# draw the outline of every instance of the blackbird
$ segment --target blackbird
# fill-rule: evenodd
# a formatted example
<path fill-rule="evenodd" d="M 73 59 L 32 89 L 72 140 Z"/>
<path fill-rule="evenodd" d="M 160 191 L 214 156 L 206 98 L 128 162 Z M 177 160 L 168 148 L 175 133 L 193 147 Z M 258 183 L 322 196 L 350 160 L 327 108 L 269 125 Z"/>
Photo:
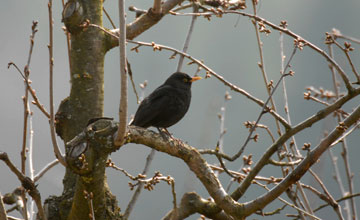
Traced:
<path fill-rule="evenodd" d="M 141 102 L 135 114 L 134 119 L 131 124 L 137 126 L 145 128 L 152 126 L 158 128 L 160 132 L 160 128 L 164 128 L 167 132 L 169 134 L 166 128 L 167 128 L 175 124 L 184 117 L 189 108 L 191 99 L 191 86 L 194 81 L 201 79 L 201 77 L 191 77 L 185 73 L 179 72 L 175 72 L 160 86 L 156 89 L 148 96 Z"/>

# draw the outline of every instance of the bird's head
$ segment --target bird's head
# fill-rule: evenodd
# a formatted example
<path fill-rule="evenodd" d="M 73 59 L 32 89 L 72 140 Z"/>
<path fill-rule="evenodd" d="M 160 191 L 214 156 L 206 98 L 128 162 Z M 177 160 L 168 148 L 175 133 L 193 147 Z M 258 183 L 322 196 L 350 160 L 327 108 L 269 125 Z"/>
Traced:
<path fill-rule="evenodd" d="M 192 83 L 193 82 L 202 79 L 202 77 L 196 76 L 192 77 L 185 73 L 179 72 L 174 72 L 165 82 L 165 84 L 171 85 L 175 87 L 190 87 Z"/>

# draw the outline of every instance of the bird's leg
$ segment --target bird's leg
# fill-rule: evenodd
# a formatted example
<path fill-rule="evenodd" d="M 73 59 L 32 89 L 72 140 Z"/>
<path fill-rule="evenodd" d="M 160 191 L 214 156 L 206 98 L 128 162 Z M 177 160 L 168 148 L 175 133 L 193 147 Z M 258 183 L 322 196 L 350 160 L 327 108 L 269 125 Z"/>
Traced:
<path fill-rule="evenodd" d="M 163 132 L 161 128 L 157 127 L 156 128 L 158 129 L 159 133 L 163 138 L 163 139 L 167 139 L 167 137 L 165 133 L 166 132 Z"/>
<path fill-rule="evenodd" d="M 166 131 L 164 132 L 167 133 L 170 137 L 174 139 L 174 138 L 170 132 L 165 128 L 162 128 Z"/>
<path fill-rule="evenodd" d="M 157 128 L 159 132 L 165 140 L 167 137 L 168 139 L 168 137 L 164 135 L 168 135 L 170 138 L 175 140 L 175 139 L 169 131 L 165 128 L 161 128 L 157 127 Z"/>

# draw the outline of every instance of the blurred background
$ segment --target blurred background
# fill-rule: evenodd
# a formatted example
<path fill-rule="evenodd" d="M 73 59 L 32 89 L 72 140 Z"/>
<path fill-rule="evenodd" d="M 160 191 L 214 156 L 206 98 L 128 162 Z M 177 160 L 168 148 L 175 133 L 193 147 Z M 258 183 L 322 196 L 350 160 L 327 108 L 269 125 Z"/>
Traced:
<path fill-rule="evenodd" d="M 23 103 L 21 98 L 25 90 L 22 78 L 14 68 L 7 69 L 8 62 L 12 61 L 22 69 L 27 62 L 32 21 L 39 21 L 30 68 L 32 84 L 41 102 L 49 109 L 48 83 L 49 79 L 48 48 L 48 14 L 47 1 L 28 1 L 12 0 L 2 2 L 0 9 L 0 24 L 2 28 L 0 39 L 0 141 L 0 150 L 8 153 L 12 161 L 19 167 L 23 124 Z M 221 18 L 212 17 L 211 21 L 198 17 L 188 53 L 196 58 L 203 60 L 205 64 L 234 84 L 265 101 L 267 96 L 260 70 L 258 66 L 259 55 L 255 32 L 250 19 L 236 15 L 225 15 Z M 190 109 L 185 118 L 169 129 L 172 134 L 197 148 L 214 148 L 219 138 L 220 126 L 218 115 L 222 106 L 226 106 L 225 125 L 227 132 L 224 137 L 224 151 L 231 155 L 238 151 L 248 134 L 248 130 L 242 125 L 246 121 L 255 121 L 261 109 L 242 95 L 232 92 L 219 81 L 213 77 L 193 83 L 192 91 L 193 97 Z M 344 34 L 359 38 L 360 0 L 335 1 L 335 0 L 299 1 L 272 0 L 259 2 L 258 15 L 275 24 L 280 24 L 281 20 L 286 20 L 291 30 L 325 50 L 325 32 L 330 32 L 332 28 L 337 28 Z M 327 62 L 320 55 L 305 47 L 303 51 L 298 51 L 291 64 L 296 76 L 286 78 L 289 106 L 292 124 L 297 124 L 324 107 L 318 103 L 303 100 L 304 89 L 310 86 L 332 90 L 333 86 Z M 129 50 L 134 45 L 128 44 L 128 58 L 131 65 L 137 90 L 140 94 L 139 84 L 148 81 L 144 94 L 149 94 L 176 70 L 178 59 L 170 60 L 171 52 L 163 51 L 152 52 L 152 48 L 140 47 L 138 53 Z M 62 29 L 61 16 L 62 8 L 61 1 L 53 1 L 54 25 L 54 87 L 55 109 L 60 104 L 61 100 L 68 96 L 70 88 L 66 39 Z M 157 152 L 148 175 L 152 176 L 155 171 L 175 177 L 178 202 L 186 191 L 196 191 L 205 198 L 209 198 L 205 189 L 182 161 L 161 153 Z M 158 43 L 182 50 L 191 17 L 167 15 L 156 25 L 134 40 Z M 161 219 L 172 207 L 171 187 L 164 183 L 159 183 L 152 192 L 144 191 L 141 195 L 130 219 Z M 32 123 L 34 134 L 34 168 L 36 173 L 48 163 L 55 159 L 50 138 L 48 121 L 34 105 L 30 105 L 33 112 Z M 107 53 L 105 64 L 105 116 L 118 118 L 119 93 L 119 50 L 116 48 Z M 140 145 L 128 144 L 110 156 L 112 161 L 135 176 L 142 171 L 150 148 Z M 278 81 L 281 67 L 279 33 L 272 30 L 271 35 L 260 34 L 264 45 L 264 54 L 265 66 L 269 80 Z M 64 167 L 58 165 L 45 175 L 38 183 L 43 201 L 50 195 L 61 195 Z M 121 173 L 108 168 L 107 172 L 110 188 L 117 197 L 120 207 L 124 210 L 133 193 L 128 186 L 128 179 Z M 324 131 L 332 129 L 336 123 L 333 118 L 329 117 L 297 135 L 296 140 L 300 147 L 305 143 L 311 143 L 314 148 L 324 135 Z M 338 186 L 333 178 L 334 171 L 327 152 L 313 168 L 323 180 L 335 199 L 341 198 Z M 354 175 L 355 192 L 359 191 L 359 180 L 360 165 L 358 159 L 360 152 L 358 130 L 348 138 L 350 161 Z M 251 142 L 246 149 L 245 155 L 253 154 L 254 162 L 258 160 L 263 152 L 269 147 L 271 140 L 264 131 L 257 130 L 260 136 L 258 143 Z M 3 195 L 19 186 L 19 182 L 4 164 L 0 163 L 0 190 Z M 335 50 L 335 59 L 354 82 L 353 73 L 341 51 Z M 118 18 L 117 1 L 108 0 L 103 5 L 117 24 Z M 252 200 L 266 191 L 262 188 L 253 185 L 240 202 Z M 279 113 L 285 118 L 282 88 L 278 88 L 274 98 Z M 139 0 L 125 2 L 129 5 L 146 10 L 152 6 L 152 1 Z M 248 219 L 278 219 L 286 213 L 297 214 L 295 210 L 287 207 L 280 215 L 265 217 L 253 215 Z M 134 114 L 137 107 L 136 99 L 130 86 L 129 91 L 129 115 Z M 288 59 L 293 48 L 293 39 L 284 36 L 284 51 Z M 268 166 L 260 174 L 264 176 L 282 176 L 278 169 Z M 317 214 L 324 219 L 334 219 L 334 213 L 331 208 L 325 208 Z M 345 184 L 345 173 L 340 154 L 341 149 L 338 145 L 334 150 L 338 158 L 338 163 Z M 359 67 L 359 46 L 353 44 L 355 51 L 350 55 L 356 67 Z M 260 123 L 268 125 L 276 135 L 273 118 L 265 115 Z M 183 71 L 193 75 L 198 67 L 194 65 L 187 66 L 188 60 L 184 61 Z M 300 181 L 320 188 L 311 176 L 305 175 Z M 324 204 L 308 192 L 312 208 Z M 227 163 L 228 168 L 236 170 L 243 164 L 240 159 L 232 163 Z M 343 108 L 348 111 L 356 107 L 360 100 L 356 98 Z M 271 211 L 280 206 L 281 202 L 275 201 L 263 210 Z M 127 23 L 134 21 L 135 13 L 127 11 Z M 224 175 L 219 176 L 225 188 L 230 180 Z M 224 97 L 227 90 L 233 98 L 225 103 Z M 252 13 L 252 3 L 248 1 L 246 12 Z M 216 163 L 215 157 L 205 156 L 209 163 Z M 104 27 L 112 28 L 109 22 L 104 16 Z M 197 219 L 200 215 L 194 215 L 188 219 Z M 57 139 L 63 150 L 63 142 Z M 360 206 L 360 200 L 357 199 L 358 209 Z M 201 70 L 200 75 L 204 76 L 205 72 Z"/>

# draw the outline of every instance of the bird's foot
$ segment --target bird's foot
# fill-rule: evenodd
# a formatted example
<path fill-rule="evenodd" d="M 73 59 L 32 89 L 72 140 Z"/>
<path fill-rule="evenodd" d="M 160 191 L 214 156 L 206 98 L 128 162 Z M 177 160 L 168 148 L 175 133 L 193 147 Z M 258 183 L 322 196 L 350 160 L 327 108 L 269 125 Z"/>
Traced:
<path fill-rule="evenodd" d="M 174 137 L 173 137 L 171 133 L 165 128 L 157 128 L 159 132 L 164 139 L 168 139 L 169 137 L 174 140 L 178 140 Z"/>

